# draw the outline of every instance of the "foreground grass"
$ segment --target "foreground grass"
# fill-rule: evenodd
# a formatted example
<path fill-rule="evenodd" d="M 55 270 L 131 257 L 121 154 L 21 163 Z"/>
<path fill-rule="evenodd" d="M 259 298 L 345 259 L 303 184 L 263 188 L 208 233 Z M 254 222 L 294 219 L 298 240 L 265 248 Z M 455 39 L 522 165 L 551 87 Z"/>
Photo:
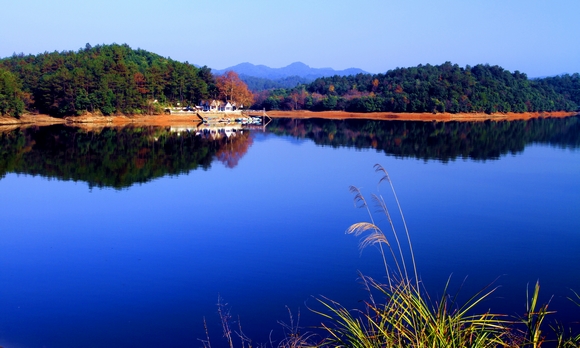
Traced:
<path fill-rule="evenodd" d="M 381 254 L 386 274 L 386 283 L 380 283 L 370 277 L 360 276 L 368 292 L 368 298 L 361 309 L 348 309 L 331 299 L 318 298 L 322 310 L 311 310 L 324 318 L 316 335 L 311 332 L 301 333 L 290 312 L 290 325 L 283 324 L 285 337 L 282 341 L 259 345 L 265 347 L 298 347 L 411 348 L 484 347 L 533 348 L 546 347 L 569 348 L 580 347 L 580 334 L 556 325 L 550 325 L 547 320 L 552 313 L 548 308 L 549 304 L 539 304 L 540 283 L 536 283 L 532 292 L 527 294 L 527 307 L 524 316 L 516 318 L 497 313 L 479 312 L 477 306 L 494 292 L 495 288 L 488 287 L 475 294 L 464 303 L 458 303 L 457 296 L 449 293 L 448 282 L 440 298 L 432 299 L 421 285 L 418 275 L 409 232 L 393 185 L 386 170 L 377 164 L 374 169 L 382 175 L 379 183 L 388 182 L 396 205 L 397 216 L 401 217 L 404 233 L 399 235 L 385 201 L 381 195 L 373 195 L 372 200 L 389 222 L 389 237 L 375 222 L 368 203 L 357 187 L 351 187 L 356 205 L 367 210 L 370 221 L 353 224 L 346 232 L 361 238 L 360 247 L 377 246 Z M 222 302 L 218 300 L 218 310 L 222 323 L 225 338 L 230 348 L 235 348 L 234 340 L 243 348 L 256 346 L 243 333 L 240 326 L 237 331 L 230 328 L 230 317 Z M 570 302 L 580 307 L 580 296 L 575 292 Z M 203 341 L 204 347 L 211 348 L 209 336 Z M 404 255 L 410 255 L 408 261 Z"/>

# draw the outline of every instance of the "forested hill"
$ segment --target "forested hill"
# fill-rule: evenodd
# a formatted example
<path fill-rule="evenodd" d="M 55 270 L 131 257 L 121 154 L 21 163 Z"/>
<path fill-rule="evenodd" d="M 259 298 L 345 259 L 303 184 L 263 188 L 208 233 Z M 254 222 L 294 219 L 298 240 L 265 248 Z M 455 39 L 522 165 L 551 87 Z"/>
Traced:
<path fill-rule="evenodd" d="M 529 79 L 525 74 L 518 71 L 510 72 L 498 66 L 481 65 L 461 67 L 448 62 L 439 66 L 424 65 L 408 68 L 398 68 L 382 74 L 359 74 L 352 76 L 336 76 L 319 78 L 309 84 L 301 85 L 291 89 L 277 89 L 260 93 L 256 99 L 257 107 L 286 110 L 301 109 L 314 110 L 344 110 L 354 112 L 447 112 L 455 113 L 466 112 L 503 112 L 564 111 L 577 111 L 580 104 L 580 74 L 575 74 L 539 79 Z"/>
<path fill-rule="evenodd" d="M 0 92 L 0 114 L 10 114 L 17 117 L 25 109 L 55 116 L 77 115 L 87 111 L 107 115 L 119 112 L 127 114 L 139 114 L 159 112 L 162 103 L 177 103 L 190 104 L 206 98 L 215 93 L 214 79 L 210 69 L 206 67 L 198 68 L 191 64 L 178 62 L 140 49 L 135 50 L 126 45 L 99 45 L 92 48 L 88 43 L 85 48 L 75 51 L 55 52 L 36 55 L 16 55 L 0 60 L 0 90 L 6 90 L 5 97 Z"/>
<path fill-rule="evenodd" d="M 208 67 L 198 68 L 191 64 L 178 62 L 141 49 L 132 49 L 127 45 L 98 45 L 92 48 L 88 43 L 85 48 L 74 51 L 56 52 L 33 55 L 16 55 L 0 60 L 0 115 L 18 116 L 26 110 L 57 116 L 80 115 L 87 112 L 106 115 L 115 114 L 159 114 L 165 105 L 180 103 L 184 105 L 198 104 L 202 99 L 215 98 L 237 99 L 225 92 L 227 83 L 239 87 L 239 104 L 250 105 L 254 99 L 253 108 L 292 110 L 299 109 L 314 110 L 344 110 L 354 112 L 488 112 L 578 111 L 580 103 L 580 74 L 576 74 L 530 80 L 524 73 L 507 71 L 498 66 L 481 65 L 461 67 L 448 62 L 439 66 L 425 65 L 391 70 L 383 74 L 361 74 L 346 76 L 321 77 L 308 84 L 301 83 L 290 88 L 275 88 L 250 94 L 235 73 L 228 82 L 225 77 L 215 78 Z"/>

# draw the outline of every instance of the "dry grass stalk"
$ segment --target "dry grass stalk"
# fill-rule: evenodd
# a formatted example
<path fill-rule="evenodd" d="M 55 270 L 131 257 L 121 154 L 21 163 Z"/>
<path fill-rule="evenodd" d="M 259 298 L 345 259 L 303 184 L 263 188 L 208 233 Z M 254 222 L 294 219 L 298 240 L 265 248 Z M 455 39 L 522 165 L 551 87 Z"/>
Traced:
<path fill-rule="evenodd" d="M 433 300 L 421 286 L 410 236 L 400 203 L 391 180 L 386 170 L 381 165 L 375 165 L 375 170 L 382 174 L 379 185 L 386 180 L 389 184 L 403 225 L 411 259 L 406 260 L 405 253 L 385 200 L 381 195 L 373 195 L 373 200 L 381 213 L 387 217 L 394 240 L 393 244 L 376 223 L 365 198 L 357 187 L 351 186 L 350 190 L 354 195 L 355 206 L 366 209 L 371 221 L 355 223 L 348 228 L 347 233 L 362 238 L 359 245 L 361 249 L 374 245 L 378 246 L 382 257 L 388 284 L 383 284 L 365 275 L 360 276 L 369 296 L 362 309 L 349 310 L 333 300 L 323 297 L 318 299 L 324 311 L 310 309 L 325 319 L 320 328 L 327 334 L 320 343 L 315 343 L 315 335 L 311 333 L 301 334 L 299 324 L 300 312 L 295 322 L 289 309 L 290 324 L 281 322 L 286 337 L 276 345 L 270 339 L 270 348 L 326 347 L 381 348 L 497 348 L 539 348 L 545 343 L 555 344 L 559 348 L 580 348 L 580 334 L 574 334 L 559 327 L 554 329 L 558 338 L 549 343 L 542 331 L 546 317 L 554 312 L 548 311 L 548 304 L 538 306 L 540 283 L 535 286 L 533 294 L 527 294 L 527 312 L 524 317 L 514 320 L 504 315 L 489 312 L 477 313 L 475 308 L 493 294 L 496 289 L 489 286 L 482 289 L 462 304 L 458 302 L 458 293 L 452 296 L 448 291 L 450 280 L 449 278 L 440 298 Z M 220 298 L 217 303 L 226 342 L 233 348 L 232 334 L 229 325 L 230 315 Z M 243 333 L 239 325 L 242 348 L 251 347 L 251 342 Z M 580 307 L 580 295 L 574 292 L 575 298 L 569 299 Z M 204 319 L 207 338 L 203 347 L 211 348 Z M 409 275 L 408 264 L 412 265 L 413 273 Z M 517 324 L 524 326 L 523 330 L 518 329 Z"/>

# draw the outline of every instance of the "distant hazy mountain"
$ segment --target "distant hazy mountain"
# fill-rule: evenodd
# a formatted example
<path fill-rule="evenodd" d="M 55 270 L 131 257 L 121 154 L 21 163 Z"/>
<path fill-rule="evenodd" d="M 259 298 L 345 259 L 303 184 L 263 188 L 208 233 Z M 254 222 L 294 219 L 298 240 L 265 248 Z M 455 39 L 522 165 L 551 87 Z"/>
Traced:
<path fill-rule="evenodd" d="M 243 75 L 268 79 L 273 80 L 281 79 L 295 76 L 309 80 L 313 80 L 320 77 L 325 77 L 337 75 L 343 76 L 350 75 L 355 75 L 359 73 L 367 73 L 359 68 L 353 68 L 342 70 L 335 70 L 331 68 L 312 68 L 305 64 L 300 62 L 295 62 L 285 67 L 279 68 L 271 68 L 264 65 L 256 65 L 249 63 L 243 63 L 221 70 L 212 70 L 213 73 L 218 75 L 230 70 L 237 72 L 240 76 Z"/>

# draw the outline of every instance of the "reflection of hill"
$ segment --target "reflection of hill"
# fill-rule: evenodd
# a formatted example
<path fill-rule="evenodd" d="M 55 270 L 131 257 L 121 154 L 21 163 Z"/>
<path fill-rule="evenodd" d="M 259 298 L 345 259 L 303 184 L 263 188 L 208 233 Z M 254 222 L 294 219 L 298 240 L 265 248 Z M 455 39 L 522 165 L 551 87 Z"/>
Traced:
<path fill-rule="evenodd" d="M 580 148 L 580 116 L 566 118 L 542 118 L 523 121 L 451 122 L 370 121 L 365 120 L 275 119 L 268 125 L 267 130 L 272 133 L 312 139 L 316 144 L 337 147 L 374 148 L 396 156 L 420 158 L 426 160 L 432 159 L 446 161 L 458 158 L 469 158 L 479 160 L 496 159 L 505 154 L 520 152 L 529 143 L 543 143 L 566 148 Z"/>
<path fill-rule="evenodd" d="M 167 175 L 175 175 L 201 168 L 206 170 L 220 153 L 227 153 L 227 148 L 247 148 L 251 142 L 250 132 L 238 132 L 233 136 L 206 136 L 187 131 L 178 132 L 163 128 L 151 127 L 104 128 L 100 130 L 89 131 L 63 126 L 50 126 L 37 128 L 17 129 L 0 133 L 0 178 L 9 172 L 37 175 L 65 180 L 86 181 L 89 186 L 123 188 L 137 183 L 143 183 Z M 245 153 L 237 152 L 238 160 Z"/>

